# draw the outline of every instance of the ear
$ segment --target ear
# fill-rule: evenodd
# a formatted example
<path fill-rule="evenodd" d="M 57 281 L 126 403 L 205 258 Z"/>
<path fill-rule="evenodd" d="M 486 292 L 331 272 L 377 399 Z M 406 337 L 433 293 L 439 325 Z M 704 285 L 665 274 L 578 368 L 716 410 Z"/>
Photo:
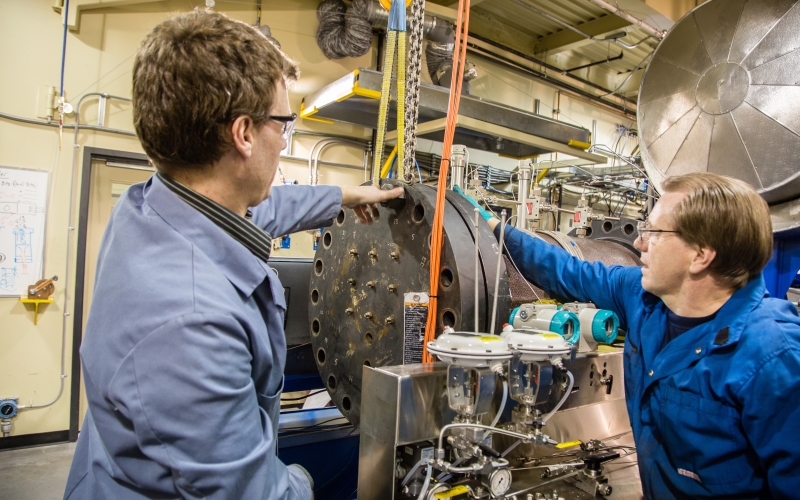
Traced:
<path fill-rule="evenodd" d="M 692 274 L 698 274 L 703 272 L 709 268 L 716 256 L 717 251 L 709 247 L 695 247 L 694 249 L 696 253 L 690 264 L 689 271 Z"/>
<path fill-rule="evenodd" d="M 234 149 L 244 159 L 248 159 L 252 155 L 252 151 L 254 140 L 255 127 L 252 118 L 246 115 L 243 115 L 236 118 L 232 123 L 230 127 Z"/>

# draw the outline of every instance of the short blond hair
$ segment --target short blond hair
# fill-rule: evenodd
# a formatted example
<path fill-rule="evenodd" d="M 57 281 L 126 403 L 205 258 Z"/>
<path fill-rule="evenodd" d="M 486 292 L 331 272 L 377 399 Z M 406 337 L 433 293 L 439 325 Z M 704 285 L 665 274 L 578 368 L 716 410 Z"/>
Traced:
<path fill-rule="evenodd" d="M 714 249 L 717 253 L 709 268 L 710 273 L 725 286 L 738 289 L 760 274 L 772 255 L 773 241 L 772 226 L 768 205 L 755 189 L 741 180 L 710 173 L 693 173 L 667 178 L 662 184 L 663 192 L 683 192 L 687 195 L 676 208 L 672 216 L 674 228 L 683 240 L 690 244 Z"/>

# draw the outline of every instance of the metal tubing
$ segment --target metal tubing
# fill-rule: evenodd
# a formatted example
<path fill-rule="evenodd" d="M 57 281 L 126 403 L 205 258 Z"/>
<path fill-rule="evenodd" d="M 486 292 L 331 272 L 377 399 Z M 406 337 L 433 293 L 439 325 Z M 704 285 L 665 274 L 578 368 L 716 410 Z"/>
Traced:
<path fill-rule="evenodd" d="M 490 45 L 552 71 L 563 73 L 563 69 L 552 65 L 546 62 L 497 42 L 473 33 L 469 33 L 469 37 Z M 574 75 L 564 75 L 571 79 L 598 90 L 608 93 L 612 91 L 587 80 Z M 520 64 L 507 59 L 502 56 L 492 53 L 486 49 L 472 43 L 468 43 L 469 47 L 487 52 L 495 57 L 505 59 L 513 64 Z M 554 81 L 545 75 L 540 74 L 544 79 L 550 81 L 554 84 L 559 83 L 572 92 L 579 92 L 579 89 L 563 82 L 558 82 Z M 635 106 L 637 101 L 621 96 L 617 96 L 621 99 Z M 588 93 L 586 97 L 596 97 Z M 530 68 L 524 68 L 533 72 Z M 607 104 L 606 101 L 599 101 Z"/>
<path fill-rule="evenodd" d="M 490 328 L 488 333 L 493 334 L 495 330 L 497 311 L 499 284 L 501 271 L 503 247 L 504 241 L 503 242 L 505 228 L 507 221 L 506 217 L 507 215 L 505 210 L 502 210 L 501 215 L 501 224 L 500 235 L 498 245 L 498 252 L 497 269 L 495 277 L 493 300 L 493 304 Z"/>
<path fill-rule="evenodd" d="M 313 162 L 313 168 L 310 173 L 312 182 L 311 185 L 316 185 L 318 182 L 318 171 L 319 159 L 323 151 L 330 146 L 337 145 L 345 145 L 364 149 L 364 145 L 353 141 L 338 139 L 333 139 L 328 141 L 317 149 Z M 309 158 L 309 162 L 311 165 L 311 155 Z"/>
<path fill-rule="evenodd" d="M 515 226 L 520 229 L 527 229 L 526 208 L 527 210 L 526 204 L 531 185 L 531 169 L 527 162 L 520 161 L 518 169 L 518 176 L 519 180 L 518 193 L 519 207 L 517 213 L 517 220 Z"/>
<path fill-rule="evenodd" d="M 480 273 L 479 250 L 479 223 L 481 216 L 478 207 L 474 208 L 475 220 L 475 268 L 474 291 L 474 329 L 476 333 L 480 333 L 479 330 L 479 277 Z"/>
<path fill-rule="evenodd" d="M 617 6 L 611 4 L 603 0 L 589 0 L 589 1 L 602 8 L 640 27 L 652 35 L 660 39 L 666 35 L 666 30 L 659 30 L 648 23 L 624 11 Z"/>

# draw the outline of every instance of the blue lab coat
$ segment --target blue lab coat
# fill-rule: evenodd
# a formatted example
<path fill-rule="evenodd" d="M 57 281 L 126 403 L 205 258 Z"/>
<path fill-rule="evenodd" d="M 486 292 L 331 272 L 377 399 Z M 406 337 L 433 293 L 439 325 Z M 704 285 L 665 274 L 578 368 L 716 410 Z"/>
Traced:
<path fill-rule="evenodd" d="M 205 216 L 178 198 L 156 176 L 127 190 L 115 206 L 99 254 L 93 300 L 80 354 L 89 406 L 79 438 L 64 498 L 79 500 L 167 498 L 218 499 L 309 499 L 312 493 L 308 479 L 300 469 L 286 466 L 276 457 L 278 419 L 286 351 L 283 323 L 286 306 L 282 286 L 274 271 Z M 276 186 L 267 200 L 253 210 L 253 222 L 275 236 L 317 227 L 337 215 L 341 205 L 341 188 L 326 186 Z"/>
<path fill-rule="evenodd" d="M 733 294 L 713 320 L 687 331 L 661 349 L 667 322 L 667 308 L 659 298 L 641 288 L 642 273 L 639 267 L 610 266 L 582 261 L 562 250 L 508 226 L 504 238 L 509 253 L 525 277 L 557 297 L 584 302 L 588 301 L 618 314 L 627 333 L 624 349 L 625 396 L 638 454 L 638 462 L 645 497 L 652 499 L 689 498 L 800 498 L 800 319 L 793 303 L 768 297 L 761 275 Z"/>

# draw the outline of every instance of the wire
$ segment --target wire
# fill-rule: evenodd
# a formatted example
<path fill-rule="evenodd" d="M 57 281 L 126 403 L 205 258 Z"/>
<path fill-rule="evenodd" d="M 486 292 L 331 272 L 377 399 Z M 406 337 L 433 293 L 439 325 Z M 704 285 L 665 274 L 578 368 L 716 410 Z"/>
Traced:
<path fill-rule="evenodd" d="M 294 349 L 301 348 L 303 347 L 312 344 L 309 342 L 301 344 L 292 346 L 287 348 L 287 351 Z"/>
<path fill-rule="evenodd" d="M 306 399 L 311 396 L 322 393 L 328 391 L 325 389 L 321 389 L 314 392 L 309 393 L 303 396 L 292 398 L 281 398 L 280 400 L 281 402 L 294 401 L 302 400 Z"/>
<path fill-rule="evenodd" d="M 427 343 L 433 340 L 436 335 L 438 317 L 437 312 L 438 302 L 437 291 L 439 287 L 439 271 L 443 242 L 443 224 L 447 175 L 450 164 L 450 158 L 458 114 L 463 80 L 462 76 L 465 66 L 470 10 L 470 0 L 459 0 L 453 56 L 454 60 L 450 89 L 451 88 L 447 114 L 442 156 L 439 168 L 439 176 L 437 188 L 437 194 L 431 238 L 429 270 L 430 274 L 430 297 L 423 349 L 423 362 L 431 362 L 433 358 L 427 349 Z"/>

